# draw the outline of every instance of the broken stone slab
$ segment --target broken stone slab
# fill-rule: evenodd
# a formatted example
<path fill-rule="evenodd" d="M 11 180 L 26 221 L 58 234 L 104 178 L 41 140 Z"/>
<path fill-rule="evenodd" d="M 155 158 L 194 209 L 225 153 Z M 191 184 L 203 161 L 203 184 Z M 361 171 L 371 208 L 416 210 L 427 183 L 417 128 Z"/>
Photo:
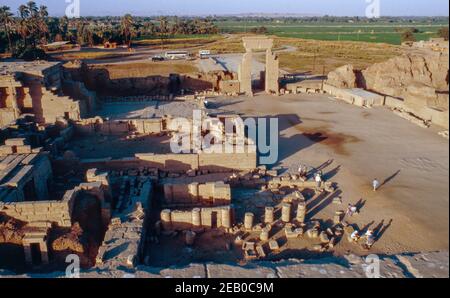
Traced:
<path fill-rule="evenodd" d="M 274 251 L 278 251 L 280 248 L 278 243 L 277 240 L 272 240 L 270 241 L 269 242 L 269 246 L 270 250 Z"/>
<path fill-rule="evenodd" d="M 342 197 L 338 196 L 340 197 L 335 197 L 333 200 L 333 204 L 339 204 L 337 205 L 342 204 Z"/>
<path fill-rule="evenodd" d="M 266 254 L 262 245 L 257 245 L 256 247 L 256 251 L 259 257 L 261 258 L 265 258 L 266 256 Z"/>
<path fill-rule="evenodd" d="M 244 258 L 248 261 L 254 260 L 257 259 L 258 256 L 256 250 L 254 249 L 246 249 L 244 252 Z"/>
<path fill-rule="evenodd" d="M 310 228 L 312 229 L 308 229 L 306 232 L 307 237 L 312 238 L 310 239 L 315 239 L 319 237 L 319 230 L 316 228 Z"/>
<path fill-rule="evenodd" d="M 288 239 L 298 238 L 300 236 L 300 232 L 296 230 L 292 230 L 292 228 L 285 228 L 285 235 L 287 239 Z"/>
<path fill-rule="evenodd" d="M 323 252 L 325 251 L 325 247 L 324 246 L 320 244 L 315 244 L 317 245 L 313 245 L 312 250 L 318 252 Z"/>
<path fill-rule="evenodd" d="M 136 256 L 134 255 L 130 255 L 127 257 L 126 264 L 129 267 L 135 267 L 136 261 Z"/>
<path fill-rule="evenodd" d="M 241 236 L 237 236 L 234 241 L 235 244 L 238 245 L 243 245 L 244 241 Z"/>
<path fill-rule="evenodd" d="M 329 248 L 332 248 L 330 249 L 334 248 L 334 247 L 336 243 L 336 238 L 334 237 L 332 237 L 329 242 L 328 244 Z"/>
<path fill-rule="evenodd" d="M 255 244 L 256 246 L 255 242 L 254 242 L 246 241 L 248 242 L 244 242 L 242 246 L 242 249 L 245 250 L 255 250 Z"/>
<path fill-rule="evenodd" d="M 323 243 L 329 243 L 329 239 L 327 233 L 324 231 L 322 231 L 319 236 L 320 242 Z"/>

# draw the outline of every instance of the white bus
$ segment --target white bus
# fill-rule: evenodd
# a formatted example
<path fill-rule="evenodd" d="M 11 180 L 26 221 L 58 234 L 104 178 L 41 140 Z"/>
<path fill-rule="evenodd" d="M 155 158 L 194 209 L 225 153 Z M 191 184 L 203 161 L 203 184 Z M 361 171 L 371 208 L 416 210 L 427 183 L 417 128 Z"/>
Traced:
<path fill-rule="evenodd" d="M 200 59 L 204 59 L 208 58 L 211 54 L 211 51 L 209 50 L 201 50 L 200 49 L 199 54 Z"/>
<path fill-rule="evenodd" d="M 189 57 L 189 53 L 186 51 L 170 51 L 165 53 L 165 57 L 170 60 L 187 59 Z"/>

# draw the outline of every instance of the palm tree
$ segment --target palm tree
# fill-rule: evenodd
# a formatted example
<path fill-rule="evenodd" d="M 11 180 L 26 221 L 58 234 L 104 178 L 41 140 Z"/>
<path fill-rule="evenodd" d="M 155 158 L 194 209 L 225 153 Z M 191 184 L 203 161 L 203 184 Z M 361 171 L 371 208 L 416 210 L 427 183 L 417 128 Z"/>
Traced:
<path fill-rule="evenodd" d="M 160 17 L 158 20 L 160 24 L 160 32 L 161 34 L 165 34 L 168 33 L 169 29 L 168 26 L 168 22 L 167 17 Z"/>
<path fill-rule="evenodd" d="M 27 2 L 26 6 L 28 10 L 29 14 L 30 17 L 34 17 L 38 16 L 39 12 L 39 9 L 37 5 L 34 1 L 31 1 Z"/>
<path fill-rule="evenodd" d="M 27 36 L 29 35 L 30 31 L 28 20 L 28 18 L 30 14 L 28 7 L 25 5 L 20 5 L 18 9 L 18 13 L 20 18 L 20 20 L 18 28 L 19 34 L 21 35 L 25 48 L 27 45 Z"/>
<path fill-rule="evenodd" d="M 24 5 L 20 5 L 18 9 L 19 13 L 20 20 L 19 27 L 19 32 L 23 39 L 25 46 L 27 45 L 27 37 L 31 39 L 34 47 L 36 47 L 36 37 L 40 38 L 39 37 L 40 28 L 39 27 L 39 9 L 37 5 L 34 1 L 30 1 Z M 43 9 L 43 13 L 45 13 L 47 9 Z"/>
<path fill-rule="evenodd" d="M 130 14 L 126 14 L 121 20 L 120 26 L 121 32 L 124 37 L 125 45 L 126 43 L 129 49 L 131 46 L 131 41 L 134 34 L 135 34 L 133 26 L 134 24 L 132 16 Z"/>
<path fill-rule="evenodd" d="M 58 30 L 61 35 L 62 39 L 65 40 L 67 39 L 68 31 L 68 25 L 69 21 L 67 16 L 65 16 L 59 19 L 59 23 Z"/>
<path fill-rule="evenodd" d="M 161 48 L 163 48 L 164 40 L 165 39 L 166 39 L 169 32 L 168 23 L 168 21 L 166 17 L 163 16 L 158 19 L 158 20 L 160 23 L 159 30 L 161 41 Z"/>
<path fill-rule="evenodd" d="M 37 29 L 39 38 L 44 39 L 46 42 L 46 36 L 49 31 L 48 28 L 47 22 L 48 14 L 47 7 L 43 5 L 42 4 L 39 8 L 38 12 Z"/>
<path fill-rule="evenodd" d="M 1 8 L 0 6 L 0 23 L 3 27 L 8 40 L 8 48 L 11 53 L 12 51 L 11 29 L 11 28 L 14 22 L 13 18 L 13 14 L 10 11 L 10 7 L 6 6 L 2 6 Z"/>

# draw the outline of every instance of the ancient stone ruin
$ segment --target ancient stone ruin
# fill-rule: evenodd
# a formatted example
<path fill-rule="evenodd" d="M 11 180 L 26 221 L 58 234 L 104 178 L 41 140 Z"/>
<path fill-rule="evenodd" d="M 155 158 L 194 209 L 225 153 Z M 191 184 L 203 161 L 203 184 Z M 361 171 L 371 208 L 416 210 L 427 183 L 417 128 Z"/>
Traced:
<path fill-rule="evenodd" d="M 266 55 L 266 67 L 264 73 L 261 74 L 261 79 L 263 79 L 265 92 L 269 94 L 279 94 L 279 60 L 275 53 L 272 52 L 273 40 L 266 37 L 244 37 L 243 41 L 246 52 L 243 56 L 242 62 L 239 68 L 239 72 L 240 92 L 253 97 L 252 76 L 252 71 L 253 51 L 265 51 Z"/>
<path fill-rule="evenodd" d="M 449 126 L 449 76 L 449 64 L 448 41 L 432 41 L 415 43 L 405 54 L 391 59 L 385 62 L 375 64 L 363 70 L 357 70 L 351 65 L 345 65 L 329 73 L 323 88 L 326 92 L 355 105 L 367 107 L 376 106 L 388 106 L 401 116 L 422 126 L 428 126 L 432 124 L 442 127 L 448 130 Z"/>

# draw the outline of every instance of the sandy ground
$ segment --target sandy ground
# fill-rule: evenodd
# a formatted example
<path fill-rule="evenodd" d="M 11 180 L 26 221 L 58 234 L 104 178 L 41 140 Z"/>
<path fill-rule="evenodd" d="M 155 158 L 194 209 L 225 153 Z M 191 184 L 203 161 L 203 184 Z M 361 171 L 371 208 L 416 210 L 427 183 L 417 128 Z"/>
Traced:
<path fill-rule="evenodd" d="M 313 203 L 321 207 L 314 212 L 314 216 L 328 218 L 336 208 L 345 209 L 348 203 L 359 202 L 362 207 L 359 214 L 347 220 L 362 229 L 383 227 L 383 233 L 373 248 L 374 253 L 391 253 L 448 250 L 449 230 L 449 153 L 448 140 L 437 135 L 438 128 L 423 129 L 395 115 L 386 108 L 364 109 L 344 103 L 323 95 L 289 95 L 281 97 L 274 97 L 259 95 L 254 98 L 222 99 L 215 100 L 216 112 L 236 112 L 248 115 L 277 117 L 279 121 L 279 161 L 276 165 L 294 171 L 299 163 L 306 164 L 317 168 L 322 166 L 325 177 L 338 183 L 342 194 L 343 204 L 337 207 L 328 200 Z M 375 177 L 383 184 L 377 192 L 371 190 L 371 182 Z"/>
<path fill-rule="evenodd" d="M 238 73 L 239 69 L 239 65 L 241 64 L 243 54 L 223 54 L 219 55 L 215 55 L 208 59 L 197 59 L 197 67 L 204 72 L 217 71 L 228 71 Z M 253 53 L 252 72 L 252 79 L 256 80 L 260 78 L 260 73 L 265 70 L 265 53 Z M 297 49 L 293 47 L 287 47 L 283 50 L 277 52 L 287 52 L 294 51 Z M 286 74 L 286 71 L 280 70 L 280 74 Z"/>
<path fill-rule="evenodd" d="M 240 65 L 242 61 L 242 54 L 223 54 L 221 55 L 216 55 L 208 59 L 200 59 L 196 60 L 196 65 L 201 71 L 206 73 L 216 71 L 227 71 L 231 72 L 238 73 Z M 259 61 L 256 56 L 254 56 L 252 66 L 252 80 L 259 80 L 261 71 L 265 71 L 265 64 Z"/>

